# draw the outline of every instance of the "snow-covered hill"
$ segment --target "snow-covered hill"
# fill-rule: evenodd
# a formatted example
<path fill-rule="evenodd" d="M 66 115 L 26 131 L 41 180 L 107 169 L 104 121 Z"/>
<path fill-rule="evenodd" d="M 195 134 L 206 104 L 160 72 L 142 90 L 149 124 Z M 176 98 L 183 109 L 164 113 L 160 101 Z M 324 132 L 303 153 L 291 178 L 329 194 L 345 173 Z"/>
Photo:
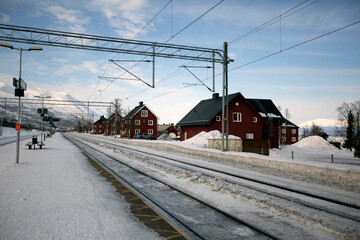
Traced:
<path fill-rule="evenodd" d="M 50 100 L 59 100 L 59 102 L 45 102 L 44 107 L 48 109 L 49 115 L 60 119 L 60 121 L 54 124 L 62 130 L 71 130 L 78 122 L 82 122 L 85 120 L 89 120 L 88 111 L 88 107 L 86 104 L 80 105 L 76 105 L 70 102 L 73 101 L 79 101 L 67 93 L 37 88 L 32 88 L 25 91 L 24 99 L 36 99 L 35 96 L 51 96 Z M 4 117 L 10 122 L 17 122 L 17 111 L 18 107 L 17 102 L 14 98 L 14 87 L 7 83 L 0 82 L 0 113 L 3 112 Z M 37 112 L 37 108 L 41 108 L 40 100 L 35 104 L 28 101 L 23 101 L 21 109 L 22 122 L 23 126 L 30 125 L 33 127 L 38 127 L 41 123 L 41 118 Z M 97 119 L 98 115 L 90 111 L 89 114 L 93 116 L 93 118 Z M 67 101 L 65 105 L 59 105 L 65 101 Z M 5 102 L 5 98 L 9 98 Z"/>
<path fill-rule="evenodd" d="M 335 132 L 335 129 L 341 127 L 341 122 L 337 120 L 333 119 L 316 119 L 308 121 L 299 124 L 299 128 L 311 127 L 313 123 L 318 126 L 319 126 L 330 136 L 334 136 Z M 302 132 L 300 128 L 300 134 Z"/>

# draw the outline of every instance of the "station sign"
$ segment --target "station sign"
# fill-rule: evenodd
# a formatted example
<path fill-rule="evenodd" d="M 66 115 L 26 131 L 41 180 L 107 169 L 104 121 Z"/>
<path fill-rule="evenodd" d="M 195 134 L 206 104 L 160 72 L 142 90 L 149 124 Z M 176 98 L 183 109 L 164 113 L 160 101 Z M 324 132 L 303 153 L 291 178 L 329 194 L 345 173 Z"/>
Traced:
<path fill-rule="evenodd" d="M 13 78 L 13 85 L 15 88 L 22 89 L 25 91 L 27 90 L 27 84 L 24 80 L 20 78 L 20 81 L 15 78 Z"/>

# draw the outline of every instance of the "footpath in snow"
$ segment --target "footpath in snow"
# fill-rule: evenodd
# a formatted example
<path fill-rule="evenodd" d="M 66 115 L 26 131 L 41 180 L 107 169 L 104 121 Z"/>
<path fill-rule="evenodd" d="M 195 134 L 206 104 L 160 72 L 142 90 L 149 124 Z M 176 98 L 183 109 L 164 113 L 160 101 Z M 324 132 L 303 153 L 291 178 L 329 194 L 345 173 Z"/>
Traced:
<path fill-rule="evenodd" d="M 42 150 L 30 150 L 24 145 L 28 140 L 21 141 L 20 163 L 15 165 L 15 143 L 8 144 L 0 147 L 0 239 L 14 240 L 19 239 L 133 239 L 159 239 L 158 234 L 147 228 L 129 213 L 129 204 L 122 199 L 111 184 L 98 174 L 97 170 L 90 165 L 84 155 L 74 146 L 65 139 L 61 134 L 57 133 L 50 139 L 46 139 L 46 147 Z"/>

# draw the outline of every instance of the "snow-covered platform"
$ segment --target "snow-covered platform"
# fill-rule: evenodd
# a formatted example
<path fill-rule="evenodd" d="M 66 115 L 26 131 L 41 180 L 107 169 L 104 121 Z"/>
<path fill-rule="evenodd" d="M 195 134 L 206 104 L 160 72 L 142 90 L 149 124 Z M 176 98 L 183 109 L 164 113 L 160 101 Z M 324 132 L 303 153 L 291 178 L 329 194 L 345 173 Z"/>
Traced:
<path fill-rule="evenodd" d="M 41 150 L 30 150 L 24 146 L 27 140 L 21 141 L 20 163 L 15 165 L 15 153 L 16 143 L 0 146 L 0 239 L 135 239 L 160 239 L 159 234 L 146 227 L 129 212 L 129 205 L 107 180 L 99 175 L 98 171 L 89 163 L 84 155 L 58 132 L 50 139 L 46 139 L 46 147 Z"/>

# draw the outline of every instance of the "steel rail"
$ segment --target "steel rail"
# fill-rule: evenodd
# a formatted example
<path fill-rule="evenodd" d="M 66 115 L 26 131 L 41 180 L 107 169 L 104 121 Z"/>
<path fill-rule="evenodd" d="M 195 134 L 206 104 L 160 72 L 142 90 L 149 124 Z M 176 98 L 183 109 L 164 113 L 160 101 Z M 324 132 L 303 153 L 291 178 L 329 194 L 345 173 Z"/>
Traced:
<path fill-rule="evenodd" d="M 225 171 L 219 170 L 204 166 L 192 163 L 190 163 L 176 159 L 156 154 L 143 151 L 129 147 L 122 146 L 104 141 L 96 140 L 97 142 L 101 142 L 107 144 L 118 147 L 153 156 L 161 158 L 191 166 L 210 171 L 223 174 L 240 179 L 258 183 L 263 185 L 270 186 L 275 188 L 302 195 L 313 198 L 318 199 L 329 202 L 339 205 L 360 210 L 360 206 L 354 204 L 343 202 L 338 200 L 325 197 L 306 192 L 299 190 L 270 183 L 237 174 L 230 173 Z M 328 210 L 323 208 L 319 208 L 314 206 L 311 207 L 334 214 L 355 221 L 360 222 L 359 219 L 354 218 L 334 212 Z M 302 204 L 307 204 L 297 200 L 295 200 Z M 293 199 L 287 199 L 285 200 L 296 201 Z M 278 197 L 284 197 L 279 195 Z M 308 205 L 309 207 L 312 205 Z"/>
<path fill-rule="evenodd" d="M 186 196 L 191 198 L 216 211 L 226 216 L 231 219 L 236 221 L 244 225 L 257 232 L 258 232 L 271 239 L 280 239 L 280 238 L 255 225 L 240 218 L 215 206 L 210 203 L 203 200 L 177 187 L 159 179 L 146 173 L 145 172 L 131 166 L 105 153 L 101 152 L 101 153 L 115 161 L 120 163 L 156 181 L 163 184 L 168 187 L 185 195 Z M 82 144 L 86 145 L 87 147 L 91 148 L 96 151 L 100 151 L 90 146 L 89 145 L 82 142 Z M 151 202 L 155 203 L 155 201 L 150 199 L 152 198 L 146 195 L 147 200 L 148 198 Z M 135 185 L 134 187 L 130 182 L 128 184 L 136 189 Z M 165 213 L 170 213 L 165 209 L 161 209 L 167 212 Z M 116 176 L 120 177 L 115 173 L 111 170 L 112 173 L 116 174 Z M 178 220 L 176 216 L 175 218 L 177 220 Z M 76 137 L 72 137 L 73 139 Z"/>

